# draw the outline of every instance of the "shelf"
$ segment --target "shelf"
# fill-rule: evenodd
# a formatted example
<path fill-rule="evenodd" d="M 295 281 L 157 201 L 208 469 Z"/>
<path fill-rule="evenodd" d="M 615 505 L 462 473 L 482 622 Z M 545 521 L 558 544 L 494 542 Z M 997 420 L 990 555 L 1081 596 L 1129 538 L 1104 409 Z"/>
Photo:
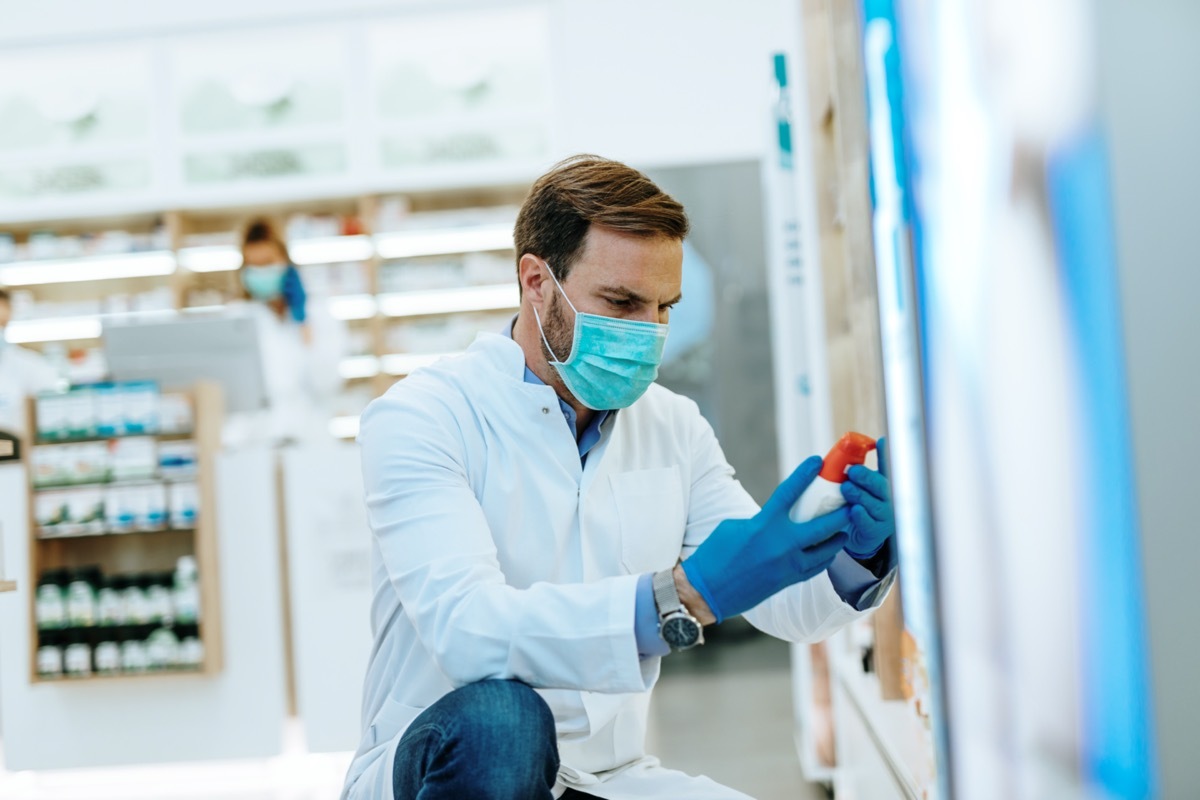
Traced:
<path fill-rule="evenodd" d="M 382 371 L 386 374 L 394 376 L 402 376 L 407 375 L 419 368 L 430 365 L 445 357 L 459 355 L 464 351 L 455 351 L 453 352 L 417 354 L 391 354 L 383 356 L 380 360 Z"/>
<path fill-rule="evenodd" d="M 177 668 L 173 669 L 128 673 L 106 674 L 94 674 L 84 677 L 63 676 L 56 678 L 50 678 L 39 676 L 34 677 L 33 682 L 44 684 L 79 684 L 97 681 L 125 680 L 132 679 L 194 677 L 207 675 L 209 671 L 203 668 Z"/>
<path fill-rule="evenodd" d="M 156 476 L 144 478 L 132 478 L 45 484 L 32 483 L 32 489 L 36 492 L 45 492 L 67 490 L 83 488 L 116 488 L 146 486 L 161 484 L 194 483 L 198 479 L 198 474 L 191 475 L 167 476 Z"/>
<path fill-rule="evenodd" d="M 344 358 L 339 364 L 339 375 L 344 380 L 366 379 L 378 375 L 380 370 L 380 361 L 378 357 L 370 355 L 362 355 Z"/>
<path fill-rule="evenodd" d="M 65 439 L 37 439 L 32 443 L 36 446 L 67 445 L 106 442 L 117 440 L 135 438 L 154 438 L 160 441 L 187 441 L 195 438 L 195 432 L 157 433 L 131 433 L 102 436 L 94 436 Z"/>
<path fill-rule="evenodd" d="M 0 283 L 10 286 L 20 286 L 126 278 L 168 276 L 176 271 L 176 259 L 172 252 L 163 250 L 107 255 L 88 256 L 76 258 L 11 262 L 0 266 Z"/>
<path fill-rule="evenodd" d="M 335 319 L 346 321 L 370 319 L 376 315 L 378 307 L 375 299 L 371 294 L 340 295 L 329 298 L 329 312 Z"/>
<path fill-rule="evenodd" d="M 520 303 L 518 286 L 514 283 L 412 292 L 399 292 L 380 295 L 378 299 L 379 312 L 383 315 L 391 318 L 414 316 L 446 314 L 475 311 L 517 309 Z"/>
<path fill-rule="evenodd" d="M 72 533 L 44 535 L 41 528 L 37 529 L 36 537 L 37 541 L 54 541 L 70 539 L 90 538 L 88 539 L 122 537 L 136 535 L 151 534 L 174 533 L 194 534 L 197 530 L 193 527 L 183 528 L 164 527 L 151 529 L 137 529 L 126 531 L 118 531 L 108 530 L 91 533 Z"/>
<path fill-rule="evenodd" d="M 102 323 L 99 315 L 87 316 L 37 319 L 12 321 L 7 328 L 7 336 L 10 343 L 21 344 L 61 341 L 96 339 L 100 338 L 102 331 Z"/>
<path fill-rule="evenodd" d="M 66 317 L 51 317 L 11 322 L 8 327 L 8 338 L 11 343 L 23 344 L 57 341 L 96 339 L 101 338 L 104 321 L 121 321 L 167 319 L 176 317 L 181 313 L 173 309 L 162 310 L 122 312 Z"/>
<path fill-rule="evenodd" d="M 294 264 L 300 266 L 334 263 L 367 261 L 375 255 L 375 247 L 369 236 L 362 235 L 306 239 L 288 242 L 288 250 Z M 179 265 L 193 272 L 206 273 L 238 270 L 243 263 L 240 248 L 232 245 L 184 247 L 179 252 Z"/>
<path fill-rule="evenodd" d="M 289 242 L 288 247 L 293 263 L 299 266 L 322 264 L 366 261 L 373 257 L 375 248 L 369 236 L 362 235 L 307 239 Z"/>
<path fill-rule="evenodd" d="M 404 376 L 421 367 L 428 366 L 447 356 L 459 355 L 462 351 L 419 354 L 391 354 L 380 357 L 367 355 L 350 357 L 342 360 L 339 365 L 339 375 L 345 380 L 367 379 L 382 374 L 393 376 Z"/>
<path fill-rule="evenodd" d="M 232 271 L 238 269 L 242 263 L 242 256 L 239 249 L 230 245 L 183 247 L 178 253 L 178 262 L 181 267 L 192 272 L 201 273 Z"/>
<path fill-rule="evenodd" d="M 512 235 L 514 222 L 468 227 L 457 229 L 404 231 L 378 234 L 374 237 L 376 250 L 382 259 L 396 259 L 423 256 L 511 250 L 514 246 Z"/>
<path fill-rule="evenodd" d="M 353 439 L 357 437 L 360 425 L 360 420 L 359 416 L 339 416 L 330 420 L 328 428 L 330 434 L 334 437 L 340 439 Z"/>

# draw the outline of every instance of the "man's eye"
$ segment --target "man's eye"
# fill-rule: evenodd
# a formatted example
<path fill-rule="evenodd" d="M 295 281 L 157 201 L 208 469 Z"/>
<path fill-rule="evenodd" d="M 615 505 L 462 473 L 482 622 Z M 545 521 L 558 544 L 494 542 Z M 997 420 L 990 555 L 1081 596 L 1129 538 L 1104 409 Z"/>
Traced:
<path fill-rule="evenodd" d="M 631 306 L 631 301 L 628 299 L 620 299 L 608 298 L 608 302 L 614 307 L 625 308 Z"/>

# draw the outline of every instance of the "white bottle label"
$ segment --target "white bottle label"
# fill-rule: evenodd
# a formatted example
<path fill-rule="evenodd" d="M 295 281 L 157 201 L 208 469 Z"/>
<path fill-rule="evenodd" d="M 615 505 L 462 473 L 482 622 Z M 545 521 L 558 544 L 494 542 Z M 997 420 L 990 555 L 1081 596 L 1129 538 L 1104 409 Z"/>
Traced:
<path fill-rule="evenodd" d="M 63 669 L 63 654 L 61 649 L 56 646 L 50 645 L 39 648 L 37 656 L 37 664 L 38 674 L 44 677 L 56 677 L 61 676 Z"/>
<path fill-rule="evenodd" d="M 818 475 L 791 510 L 790 519 L 795 522 L 804 522 L 835 510 L 846 504 L 841 492 L 841 485 L 827 480 Z"/>
<path fill-rule="evenodd" d="M 114 641 L 100 642 L 96 647 L 94 656 L 95 662 L 95 667 L 98 672 L 116 672 L 120 670 L 121 664 L 121 657 L 120 646 Z"/>
<path fill-rule="evenodd" d="M 86 676 L 91 675 L 92 667 L 91 658 L 93 653 L 87 644 L 81 643 L 70 644 L 66 649 L 65 658 L 66 671 L 71 675 Z"/>

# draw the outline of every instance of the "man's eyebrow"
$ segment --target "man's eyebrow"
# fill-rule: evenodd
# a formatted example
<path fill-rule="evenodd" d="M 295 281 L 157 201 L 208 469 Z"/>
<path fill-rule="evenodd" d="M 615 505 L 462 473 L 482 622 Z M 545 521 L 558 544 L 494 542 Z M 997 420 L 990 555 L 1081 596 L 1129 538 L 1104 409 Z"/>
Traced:
<path fill-rule="evenodd" d="M 625 287 L 615 286 L 603 286 L 599 288 L 599 292 L 630 300 L 637 303 L 647 304 L 651 301 L 635 292 Z M 674 298 L 663 304 L 668 306 L 678 304 L 682 299 L 682 292 Z"/>

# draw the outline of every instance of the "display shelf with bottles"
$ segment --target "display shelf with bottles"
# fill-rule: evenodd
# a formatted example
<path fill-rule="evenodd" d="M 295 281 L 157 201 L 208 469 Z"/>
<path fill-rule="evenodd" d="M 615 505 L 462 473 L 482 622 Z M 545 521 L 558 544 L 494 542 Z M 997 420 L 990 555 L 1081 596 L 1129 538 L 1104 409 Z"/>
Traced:
<path fill-rule="evenodd" d="M 8 283 L 14 298 L 14 320 L 9 327 L 9 340 L 40 349 L 54 362 L 65 384 L 101 382 L 108 374 L 100 342 L 105 323 L 139 317 L 165 318 L 221 308 L 245 299 L 236 273 L 241 264 L 238 236 L 250 219 L 264 217 L 281 221 L 291 258 L 301 272 L 310 302 L 346 327 L 348 347 L 338 370 L 345 384 L 333 410 L 334 417 L 356 415 L 365 404 L 415 368 L 466 348 L 478 331 L 499 331 L 519 304 L 512 250 L 512 230 L 525 185 L 431 191 L 394 196 L 359 196 L 266 205 L 167 211 L 157 215 L 64 223 L 32 223 L 0 231 L 0 284 Z"/>
<path fill-rule="evenodd" d="M 222 668 L 214 479 L 223 413 L 222 395 L 218 385 L 201 382 L 185 391 L 165 390 L 146 383 L 90 385 L 29 400 L 30 429 L 34 434 L 29 450 L 30 563 L 32 641 L 31 682 L 185 673 L 214 674 Z"/>

